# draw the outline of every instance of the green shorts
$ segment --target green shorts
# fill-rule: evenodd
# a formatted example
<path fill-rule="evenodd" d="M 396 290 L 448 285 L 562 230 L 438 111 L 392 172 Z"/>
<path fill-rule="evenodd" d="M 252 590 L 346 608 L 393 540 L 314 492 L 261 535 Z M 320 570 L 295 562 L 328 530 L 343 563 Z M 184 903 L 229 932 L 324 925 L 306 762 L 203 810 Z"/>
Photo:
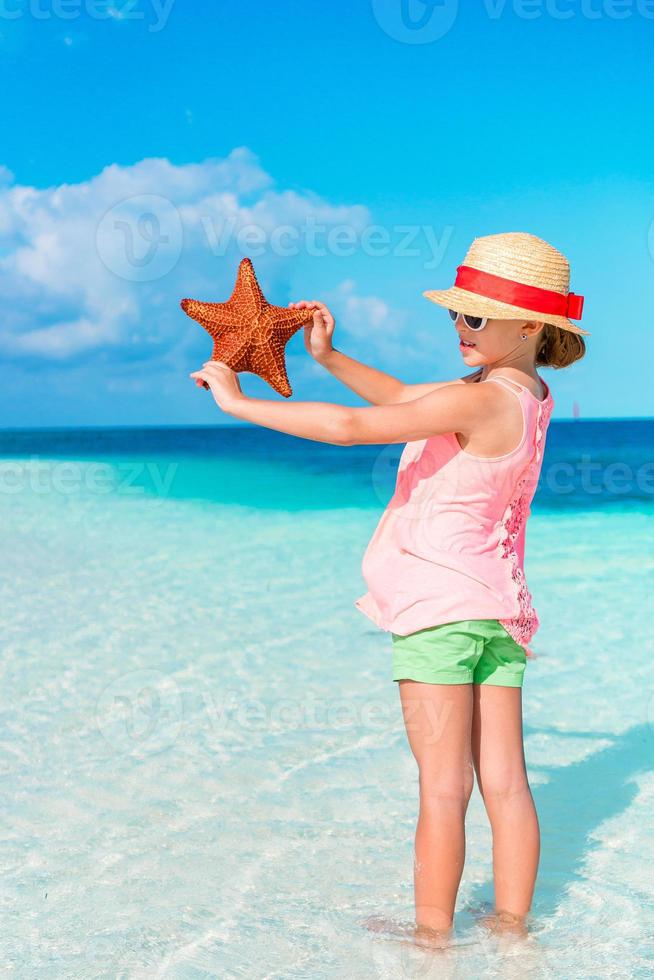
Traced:
<path fill-rule="evenodd" d="M 393 648 L 393 681 L 408 679 L 427 683 L 452 684 L 469 683 L 516 687 L 522 687 L 526 661 L 525 649 L 516 642 L 496 619 L 480 619 L 453 622 L 423 629 L 405 636 L 391 633 Z"/>

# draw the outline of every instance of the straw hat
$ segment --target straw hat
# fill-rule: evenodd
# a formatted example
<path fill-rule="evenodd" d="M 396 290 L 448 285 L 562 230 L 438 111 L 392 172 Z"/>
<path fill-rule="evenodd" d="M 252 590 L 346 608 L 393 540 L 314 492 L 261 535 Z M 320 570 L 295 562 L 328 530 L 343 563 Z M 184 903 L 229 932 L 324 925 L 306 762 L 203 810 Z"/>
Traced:
<path fill-rule="evenodd" d="M 570 270 L 568 260 L 555 248 L 536 236 L 521 232 L 511 232 L 476 238 L 468 250 L 463 265 L 458 266 L 455 284 L 450 289 L 424 291 L 423 295 L 438 305 L 466 314 L 502 319 L 526 319 L 549 323 L 578 334 L 589 335 L 588 331 L 571 322 L 570 318 L 581 319 L 584 297 L 569 292 Z"/>

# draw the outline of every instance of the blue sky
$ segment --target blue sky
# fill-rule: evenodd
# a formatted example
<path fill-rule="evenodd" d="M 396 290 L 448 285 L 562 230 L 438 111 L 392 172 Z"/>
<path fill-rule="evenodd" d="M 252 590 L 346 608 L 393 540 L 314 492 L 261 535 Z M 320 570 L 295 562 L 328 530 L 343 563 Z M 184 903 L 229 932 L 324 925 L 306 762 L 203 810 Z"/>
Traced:
<path fill-rule="evenodd" d="M 250 254 L 268 299 L 281 305 L 300 298 L 323 298 L 338 316 L 335 343 L 347 353 L 408 381 L 440 380 L 466 373 L 447 314 L 423 298 L 422 290 L 448 286 L 473 237 L 500 231 L 531 231 L 561 249 L 572 262 L 572 290 L 586 295 L 583 324 L 591 333 L 586 358 L 565 371 L 543 370 L 555 396 L 554 418 L 571 418 L 575 401 L 581 418 L 652 415 L 651 383 L 654 259 L 654 200 L 652 98 L 654 3 L 647 0 L 488 0 L 458 5 L 450 0 L 363 0 L 359 3 L 219 0 L 191 3 L 144 0 L 0 0 L 0 72 L 5 91 L 0 158 L 0 286 L 3 296 L 0 426 L 233 422 L 187 377 L 211 352 L 207 336 L 179 310 L 179 298 L 226 299 L 241 255 Z M 308 359 L 300 331 L 287 346 L 288 369 L 295 399 L 362 403 Z M 243 390 L 258 397 L 280 398 L 258 378 L 241 376 Z M 258 228 L 255 248 L 242 229 Z M 311 248 L 307 236 L 312 221 L 319 226 Z"/>

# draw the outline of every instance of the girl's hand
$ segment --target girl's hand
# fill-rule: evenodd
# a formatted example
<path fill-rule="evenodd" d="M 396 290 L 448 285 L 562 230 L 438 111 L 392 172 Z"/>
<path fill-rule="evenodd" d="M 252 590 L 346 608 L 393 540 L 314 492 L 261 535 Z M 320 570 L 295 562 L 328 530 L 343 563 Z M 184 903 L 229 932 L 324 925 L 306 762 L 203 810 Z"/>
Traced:
<path fill-rule="evenodd" d="M 304 340 L 307 351 L 318 362 L 327 357 L 332 350 L 332 337 L 335 327 L 334 318 L 324 303 L 316 301 L 301 301 L 289 304 L 289 308 L 296 309 L 314 309 L 313 323 L 304 326 Z"/>
<path fill-rule="evenodd" d="M 201 370 L 191 373 L 190 377 L 195 379 L 197 386 L 208 386 L 218 406 L 224 411 L 229 412 L 238 400 L 245 397 L 242 392 L 236 373 L 223 362 L 210 360 L 205 362 Z"/>

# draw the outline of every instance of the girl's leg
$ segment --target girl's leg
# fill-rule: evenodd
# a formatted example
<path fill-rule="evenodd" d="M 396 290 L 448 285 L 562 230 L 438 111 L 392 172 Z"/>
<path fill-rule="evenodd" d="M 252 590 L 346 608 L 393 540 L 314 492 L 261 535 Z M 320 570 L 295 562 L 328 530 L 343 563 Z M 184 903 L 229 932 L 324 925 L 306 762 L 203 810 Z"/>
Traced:
<path fill-rule="evenodd" d="M 540 835 L 537 815 L 528 780 L 524 755 L 522 724 L 522 688 L 487 684 L 473 684 L 472 753 L 478 784 L 491 825 L 493 838 L 493 866 L 497 922 L 502 927 L 523 931 L 524 920 L 531 906 L 540 854 Z"/>
<path fill-rule="evenodd" d="M 420 808 L 415 838 L 414 873 L 416 924 L 421 929 L 448 932 L 452 927 L 456 897 L 463 869 L 465 852 L 464 819 L 474 782 L 471 753 L 472 684 L 443 684 L 398 680 L 403 714 L 409 743 L 419 769 Z"/>

